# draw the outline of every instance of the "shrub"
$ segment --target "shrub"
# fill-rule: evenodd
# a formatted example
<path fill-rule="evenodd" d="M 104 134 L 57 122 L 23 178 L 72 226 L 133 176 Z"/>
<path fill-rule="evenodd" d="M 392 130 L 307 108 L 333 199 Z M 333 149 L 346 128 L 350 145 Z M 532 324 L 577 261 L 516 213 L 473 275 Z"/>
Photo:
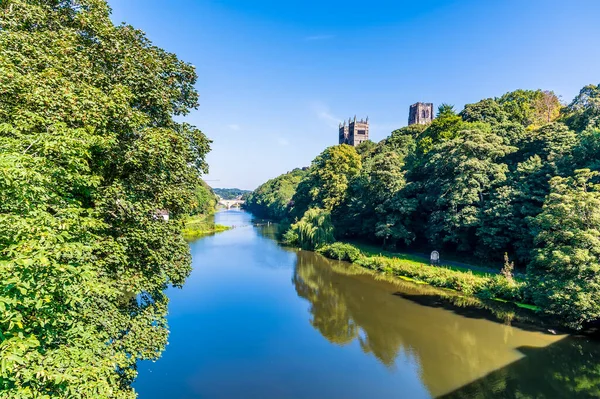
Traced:
<path fill-rule="evenodd" d="M 289 244 L 299 245 L 302 249 L 313 250 L 323 245 L 334 242 L 333 227 L 329 211 L 318 208 L 312 208 L 305 212 L 301 220 L 291 225 L 290 229 L 284 235 L 284 241 Z"/>
<path fill-rule="evenodd" d="M 283 236 L 283 240 L 284 244 L 292 246 L 300 244 L 299 243 L 299 238 L 297 232 L 293 229 L 290 228 L 285 232 Z"/>
<path fill-rule="evenodd" d="M 352 262 L 356 262 L 362 255 L 361 251 L 357 248 L 349 244 L 336 242 L 332 244 L 321 247 L 318 252 L 327 257 L 331 259 L 334 259 Z"/>
<path fill-rule="evenodd" d="M 496 275 L 488 279 L 490 280 L 486 288 L 481 292 L 479 296 L 485 298 L 499 298 L 507 300 L 520 302 L 524 300 L 524 287 L 525 283 L 518 283 L 513 280 L 512 281 L 501 275 Z"/>
<path fill-rule="evenodd" d="M 350 261 L 366 268 L 389 275 L 407 277 L 427 283 L 433 286 L 456 290 L 468 295 L 475 295 L 482 298 L 497 298 L 509 301 L 524 301 L 525 283 L 508 280 L 504 275 L 486 276 L 475 275 L 470 271 L 458 271 L 443 267 L 433 267 L 416 261 L 382 256 L 374 256 L 370 257 L 363 255 L 359 249 L 350 244 L 340 243 L 335 243 L 320 248 L 318 252 L 329 258 Z"/>

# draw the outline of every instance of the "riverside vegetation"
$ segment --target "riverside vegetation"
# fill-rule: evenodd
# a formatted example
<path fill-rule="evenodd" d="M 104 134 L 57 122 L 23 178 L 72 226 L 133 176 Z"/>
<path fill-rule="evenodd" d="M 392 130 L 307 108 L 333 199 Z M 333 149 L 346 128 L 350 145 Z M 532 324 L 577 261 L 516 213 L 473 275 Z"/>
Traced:
<path fill-rule="evenodd" d="M 186 221 L 203 220 L 214 206 L 211 192 L 201 180 L 211 142 L 197 127 L 174 120 L 198 106 L 195 68 L 152 44 L 142 32 L 129 25 L 114 26 L 105 0 L 4 0 L 0 2 L 0 302 L 0 398 L 135 398 L 132 387 L 138 360 L 159 358 L 168 338 L 166 287 L 182 285 L 190 272 L 190 253 L 182 233 Z M 387 247 L 434 245 L 496 261 L 506 251 L 521 269 L 528 264 L 526 281 L 504 277 L 498 285 L 434 268 L 441 285 L 454 278 L 453 288 L 501 298 L 501 284 L 573 326 L 598 318 L 598 228 L 600 213 L 598 188 L 600 88 L 588 85 L 568 107 L 562 107 L 551 92 L 519 91 L 468 106 L 458 115 L 446 105 L 431 126 L 399 129 L 380 144 L 366 143 L 357 150 L 347 146 L 329 147 L 308 170 L 296 170 L 247 196 L 249 209 L 290 223 L 286 238 L 294 244 L 381 269 L 423 280 L 430 278 L 414 268 L 371 257 L 350 247 L 326 247 L 336 239 L 359 238 L 378 240 Z M 168 210 L 168 222 L 161 217 Z"/>
<path fill-rule="evenodd" d="M 214 215 L 218 201 L 215 191 L 205 182 L 201 180 L 195 189 L 194 194 L 196 198 L 196 205 L 192 210 L 189 215 L 184 221 L 184 226 L 182 232 L 185 239 L 190 240 L 198 238 L 209 234 L 226 231 L 230 229 L 230 227 L 214 223 Z"/>
<path fill-rule="evenodd" d="M 168 299 L 163 291 L 169 286 L 181 286 L 190 272 L 190 250 L 181 233 L 188 215 L 204 215 L 211 207 L 211 194 L 199 177 L 208 170 L 205 158 L 211 141 L 197 128 L 173 119 L 198 106 L 198 95 L 194 87 L 197 77 L 193 67 L 154 45 L 140 31 L 128 25 L 115 26 L 110 19 L 110 9 L 104 0 L 7 0 L 0 3 L 0 239 L 0 398 L 134 398 L 136 394 L 130 385 L 137 373 L 136 364 L 139 359 L 157 359 L 166 345 L 168 333 L 166 318 Z M 166 210 L 170 214 L 167 222 L 160 216 Z"/>
<path fill-rule="evenodd" d="M 564 325 L 577 329 L 600 318 L 600 174 L 600 85 L 588 85 L 567 105 L 563 105 L 552 91 L 520 90 L 466 105 L 458 114 L 451 105 L 441 104 L 436 118 L 429 125 L 413 125 L 396 130 L 379 143 L 366 142 L 356 147 L 342 145 L 326 148 L 302 174 L 296 171 L 283 175 L 264 184 L 247 197 L 246 208 L 252 212 L 281 221 L 287 230 L 282 238 L 289 244 L 312 250 L 316 249 L 326 256 L 352 261 L 366 267 L 481 296 L 526 303 L 560 320 Z M 493 265 L 505 264 L 501 274 L 486 275 L 423 265 L 417 262 L 378 256 L 366 256 L 351 245 L 335 244 L 336 240 L 356 240 L 376 242 L 384 248 L 402 250 L 439 250 Z M 514 279 L 512 267 L 525 277 Z"/>

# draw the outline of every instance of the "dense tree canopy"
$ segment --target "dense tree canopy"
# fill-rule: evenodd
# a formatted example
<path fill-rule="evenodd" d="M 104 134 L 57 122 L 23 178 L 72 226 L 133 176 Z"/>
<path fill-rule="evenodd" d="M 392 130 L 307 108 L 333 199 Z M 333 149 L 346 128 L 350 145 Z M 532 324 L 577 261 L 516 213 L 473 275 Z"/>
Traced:
<path fill-rule="evenodd" d="M 358 146 L 357 153 L 347 146 L 330 147 L 317 157 L 293 196 L 293 208 L 281 217 L 299 220 L 309 208 L 322 208 L 330 213 L 336 239 L 358 239 L 378 242 L 387 247 L 406 247 L 420 251 L 441 250 L 500 264 L 506 254 L 523 272 L 529 263 L 530 290 L 528 299 L 574 326 L 599 318 L 595 277 L 597 269 L 593 246 L 597 233 L 593 214 L 597 193 L 596 186 L 600 161 L 600 85 L 589 85 L 565 108 L 553 92 L 540 90 L 519 90 L 467 105 L 457 114 L 451 105 L 441 104 L 436 118 L 428 125 L 412 125 L 393 131 L 390 136 L 378 143 Z M 560 234 L 554 232 L 564 225 L 572 227 Z M 585 167 L 593 172 L 574 172 Z M 590 210 L 579 215 L 574 209 Z"/>
<path fill-rule="evenodd" d="M 168 285 L 181 286 L 190 270 L 189 250 L 181 235 L 181 220 L 200 206 L 196 189 L 201 185 L 200 174 L 208 169 L 204 159 L 211 143 L 196 127 L 174 121 L 173 115 L 184 115 L 198 104 L 195 68 L 150 43 L 143 33 L 128 25 L 114 26 L 105 0 L 9 0 L 0 2 L 0 225 L 0 315 L 0 398 L 131 398 L 136 396 L 130 385 L 136 374 L 136 361 L 157 358 L 166 343 L 168 331 L 166 323 L 167 299 L 163 292 Z M 158 215 L 167 212 L 170 217 L 168 222 Z"/>
<path fill-rule="evenodd" d="M 195 197 L 195 203 L 192 210 L 191 214 L 194 215 L 201 214 L 205 215 L 214 213 L 217 205 L 218 199 L 216 195 L 212 189 L 207 183 L 202 180 L 197 186 L 194 191 Z"/>
<path fill-rule="evenodd" d="M 282 220 L 287 217 L 292 198 L 296 191 L 298 185 L 307 173 L 306 169 L 297 168 L 290 172 L 279 176 L 264 183 L 255 190 L 245 196 L 245 201 L 244 208 L 258 216 L 270 219 Z"/>
<path fill-rule="evenodd" d="M 579 94 L 569 105 L 565 111 L 567 124 L 573 129 L 577 131 L 581 131 L 593 128 L 600 128 L 600 84 L 596 85 L 588 85 L 581 89 Z"/>
<path fill-rule="evenodd" d="M 318 207 L 330 211 L 345 202 L 347 190 L 351 179 L 357 176 L 361 169 L 361 159 L 354 147 L 344 144 L 327 148 L 318 156 L 314 159 L 306 177 L 300 183 L 292 199 L 293 203 L 291 214 L 299 219 L 310 207 Z"/>
<path fill-rule="evenodd" d="M 457 138 L 435 145 L 427 155 L 427 159 L 423 167 L 423 174 L 430 177 L 422 182 L 422 193 L 419 201 L 429 218 L 425 232 L 429 242 L 439 244 L 446 242 L 457 244 L 457 250 L 472 250 L 476 242 L 475 234 L 478 229 L 484 228 L 481 218 L 481 212 L 490 190 L 504 182 L 508 171 L 508 165 L 501 163 L 502 158 L 516 149 L 504 145 L 501 138 L 492 133 L 479 130 L 459 131 Z"/>
<path fill-rule="evenodd" d="M 600 187 L 592 181 L 598 177 L 599 173 L 588 169 L 575 171 L 575 176 L 566 178 L 556 176 L 550 181 L 551 191 L 540 214 L 534 219 L 535 244 L 534 257 L 528 268 L 534 301 L 548 311 L 563 318 L 575 327 L 586 321 L 600 318 Z"/>

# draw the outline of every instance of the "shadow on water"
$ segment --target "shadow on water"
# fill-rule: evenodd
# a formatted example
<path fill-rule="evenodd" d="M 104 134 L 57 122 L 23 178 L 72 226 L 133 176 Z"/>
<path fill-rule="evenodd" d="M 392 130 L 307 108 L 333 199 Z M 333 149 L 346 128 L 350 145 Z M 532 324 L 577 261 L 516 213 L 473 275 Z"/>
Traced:
<path fill-rule="evenodd" d="M 398 291 L 393 294 L 403 299 L 408 300 L 423 306 L 442 309 L 452 312 L 462 317 L 488 320 L 494 322 L 498 322 L 529 331 L 537 331 L 541 333 L 547 333 L 551 328 L 554 332 L 557 327 L 551 320 L 543 319 L 539 317 L 532 311 L 520 308 L 513 304 L 497 302 L 459 295 L 452 293 L 411 293 L 404 291 Z"/>
<path fill-rule="evenodd" d="M 440 397 L 444 399 L 524 398 L 600 398 L 600 351 L 597 343 L 590 342 L 585 338 L 568 337 L 544 348 L 521 347 L 517 350 L 523 354 L 522 358 L 479 379 Z"/>
<path fill-rule="evenodd" d="M 238 227 L 190 244 L 195 267 L 183 290 L 170 289 L 169 322 L 171 329 L 168 348 L 158 362 L 141 362 L 135 388 L 142 398 L 169 398 L 180 399 L 203 398 L 326 398 L 330 399 L 397 398 L 583 398 L 600 396 L 599 344 L 588 339 L 544 333 L 520 324 L 517 312 L 503 306 L 490 306 L 452 292 L 400 280 L 391 280 L 344 262 L 332 261 L 314 253 L 280 247 L 274 239 L 278 226 L 254 222 L 250 214 L 237 210 L 216 213 L 216 223 Z"/>
<path fill-rule="evenodd" d="M 330 342 L 339 345 L 348 345 L 357 339 L 364 354 L 371 354 L 392 371 L 401 362 L 413 362 L 418 364 L 421 381 L 433 397 L 454 398 L 582 398 L 600 396 L 600 345 L 588 339 L 543 333 L 537 328 L 527 324 L 515 323 L 510 309 L 491 311 L 489 305 L 484 308 L 471 306 L 467 297 L 441 298 L 440 291 L 431 287 L 401 282 L 397 284 L 375 280 L 372 275 L 365 275 L 347 263 L 328 260 L 311 252 L 299 251 L 296 267 L 292 278 L 297 294 L 309 302 L 310 324 Z"/>

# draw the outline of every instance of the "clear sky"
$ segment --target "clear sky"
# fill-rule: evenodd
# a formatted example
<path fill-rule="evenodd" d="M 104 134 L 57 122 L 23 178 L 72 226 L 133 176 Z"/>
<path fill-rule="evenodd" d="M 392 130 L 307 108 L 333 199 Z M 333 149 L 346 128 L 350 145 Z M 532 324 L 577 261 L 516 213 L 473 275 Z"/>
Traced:
<path fill-rule="evenodd" d="M 297 167 L 305 166 L 326 147 L 337 143 L 337 123 L 351 116 L 370 117 L 372 141 L 380 141 L 394 129 L 407 125 L 408 106 L 416 101 L 454 104 L 459 111 L 465 104 L 520 88 L 553 90 L 569 102 L 585 84 L 600 83 L 600 22 L 600 0 L 532 0 L 392 1 L 372 0 L 363 2 L 315 0 L 292 1 L 248 0 L 109 0 L 115 22 L 126 22 L 146 32 L 151 41 L 197 67 L 200 107 L 185 119 L 203 130 L 214 142 L 209 156 L 210 174 L 205 177 L 213 187 L 233 187 L 252 189 L 268 179 Z"/>

